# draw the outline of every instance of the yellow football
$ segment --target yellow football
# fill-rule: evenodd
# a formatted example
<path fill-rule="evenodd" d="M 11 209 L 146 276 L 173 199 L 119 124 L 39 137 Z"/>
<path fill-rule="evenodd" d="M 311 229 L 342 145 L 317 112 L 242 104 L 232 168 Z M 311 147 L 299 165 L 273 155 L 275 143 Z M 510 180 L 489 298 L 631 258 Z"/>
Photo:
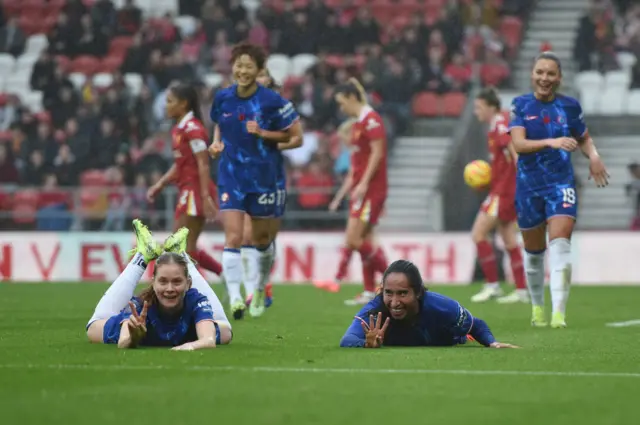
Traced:
<path fill-rule="evenodd" d="M 491 181 L 491 167 L 489 163 L 483 160 L 474 160 L 466 165 L 464 169 L 464 179 L 467 185 L 473 188 L 480 188 L 488 186 Z"/>

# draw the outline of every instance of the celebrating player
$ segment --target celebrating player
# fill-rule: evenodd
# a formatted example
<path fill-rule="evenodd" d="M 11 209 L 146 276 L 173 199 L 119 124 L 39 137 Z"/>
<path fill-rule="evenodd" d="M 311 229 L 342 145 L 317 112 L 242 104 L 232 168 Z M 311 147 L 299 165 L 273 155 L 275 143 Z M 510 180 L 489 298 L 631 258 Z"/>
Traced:
<path fill-rule="evenodd" d="M 282 161 L 280 150 L 301 142 L 300 127 L 295 125 L 299 118 L 292 104 L 274 91 L 257 83 L 258 74 L 264 69 L 266 58 L 262 48 L 243 42 L 232 49 L 233 76 L 236 83 L 217 92 L 211 110 L 211 119 L 217 124 L 213 143 L 209 149 L 210 154 L 215 157 L 220 156 L 218 179 L 220 206 L 225 234 L 225 247 L 223 253 L 223 267 L 234 319 L 242 319 L 245 307 L 240 290 L 242 279 L 242 261 L 240 251 L 243 240 L 245 213 L 252 219 L 252 239 L 260 257 L 260 282 L 267 280 L 273 263 L 274 241 L 279 225 L 278 213 L 283 210 L 287 193 L 278 187 L 278 177 L 281 173 Z M 260 287 L 254 294 L 250 309 L 251 316 L 260 316 L 264 311 L 264 288 Z"/>
<path fill-rule="evenodd" d="M 335 280 L 314 282 L 315 286 L 333 292 L 338 292 L 342 280 L 346 275 L 353 250 L 358 251 L 361 257 L 364 286 L 364 292 L 348 302 L 350 304 L 366 304 L 376 296 L 375 272 L 384 273 L 387 263 L 382 249 L 373 243 L 373 231 L 383 211 L 387 193 L 387 184 L 386 136 L 381 117 L 366 101 L 366 94 L 358 81 L 352 78 L 348 83 L 337 88 L 335 98 L 343 113 L 356 119 L 351 131 L 353 151 L 351 155 L 351 165 L 349 173 L 333 204 L 339 203 L 345 194 L 350 191 L 350 215 L 347 225 L 345 246 L 342 251 L 340 262 Z"/>
<path fill-rule="evenodd" d="M 134 220 L 133 224 L 137 240 L 136 253 L 123 271 L 101 298 L 87 326 L 87 334 L 90 341 L 94 343 L 117 344 L 119 348 L 134 348 L 140 346 L 171 346 L 175 350 L 193 350 L 216 347 L 221 344 L 228 344 L 232 338 L 231 326 L 216 295 L 185 252 L 189 230 L 185 228 L 181 229 L 166 240 L 164 250 L 154 241 L 150 232 L 139 220 Z M 152 283 L 139 296 L 134 297 L 135 288 L 144 274 L 147 264 L 156 259 Z"/>
<path fill-rule="evenodd" d="M 244 276 L 243 280 L 247 296 L 245 304 L 251 306 L 255 289 L 264 294 L 264 306 L 269 307 L 272 303 L 272 285 L 268 283 L 275 259 L 275 250 L 268 272 L 265 268 L 264 273 L 260 273 L 260 259 L 252 238 L 253 233 L 250 216 L 245 215 L 242 251 Z M 263 131 L 263 137 L 278 142 L 278 150 L 294 149 L 302 145 L 302 129 L 299 121 L 292 125 L 290 131 L 282 132 L 269 132 Z M 276 155 L 276 159 L 281 162 L 278 168 L 277 181 L 277 189 L 285 196 L 285 200 L 277 206 L 274 217 L 274 235 L 279 231 L 280 221 L 284 213 L 286 205 L 286 177 L 284 165 L 284 159 L 282 155 Z M 259 84 L 276 91 L 278 88 L 268 70 L 265 68 L 260 71 L 256 80 Z M 264 311 L 258 308 L 259 299 L 255 299 L 257 304 L 250 308 L 250 314 L 255 317 Z M 275 140 L 270 138 L 276 136 Z"/>
<path fill-rule="evenodd" d="M 543 308 L 544 298 L 544 256 L 547 246 L 547 231 L 549 243 L 550 287 L 552 302 L 551 327 L 558 328 L 566 326 L 565 316 L 571 278 L 571 237 L 577 214 L 578 199 L 570 153 L 578 147 L 589 160 L 590 178 L 594 178 L 598 187 L 607 186 L 609 176 L 585 125 L 582 109 L 577 99 L 557 94 L 562 77 L 561 62 L 553 52 L 543 52 L 536 58 L 532 73 L 533 93 L 520 96 L 512 100 L 510 130 L 513 146 L 519 155 L 517 169 L 515 198 L 518 224 L 522 233 L 526 254 L 525 266 L 528 286 L 532 300 L 532 325 L 537 326 L 546 326 Z"/>
<path fill-rule="evenodd" d="M 147 196 L 150 203 L 165 186 L 172 182 L 178 186 L 179 192 L 175 216 L 174 231 L 185 226 L 189 229 L 187 244 L 187 252 L 201 267 L 218 275 L 222 273 L 222 265 L 203 250 L 197 250 L 197 240 L 203 229 L 206 220 L 213 220 L 218 212 L 215 202 L 216 190 L 210 175 L 209 157 L 207 151 L 207 132 L 202 123 L 197 91 L 193 86 L 181 83 L 169 87 L 166 102 L 166 115 L 178 122 L 172 131 L 173 147 L 175 162 L 163 177 L 148 190 Z"/>
<path fill-rule="evenodd" d="M 508 120 L 502 112 L 499 96 L 494 88 L 486 88 L 481 91 L 475 100 L 475 114 L 478 120 L 489 124 L 488 144 L 492 167 L 492 176 L 490 192 L 482 205 L 472 228 L 472 238 L 476 245 L 479 260 L 486 282 L 482 290 L 470 299 L 474 302 L 484 302 L 496 297 L 499 303 L 529 302 L 529 298 L 527 290 L 521 251 L 517 239 L 516 216 L 514 201 L 516 176 L 515 178 L 517 156 L 508 133 Z M 510 259 L 511 268 L 516 288 L 511 294 L 504 296 L 498 282 L 498 272 L 496 259 L 492 244 L 489 238 L 490 234 L 496 227 L 501 236 Z"/>
<path fill-rule="evenodd" d="M 422 278 L 418 269 L 413 263 L 405 260 L 397 260 L 391 264 L 384 274 L 381 293 L 360 310 L 340 341 L 340 347 L 353 347 L 376 348 L 383 346 L 451 346 L 465 343 L 472 339 L 487 347 L 498 348 L 518 348 L 514 345 L 497 342 L 487 324 L 482 320 L 474 316 L 456 301 L 440 294 L 430 292 L 424 288 Z"/>

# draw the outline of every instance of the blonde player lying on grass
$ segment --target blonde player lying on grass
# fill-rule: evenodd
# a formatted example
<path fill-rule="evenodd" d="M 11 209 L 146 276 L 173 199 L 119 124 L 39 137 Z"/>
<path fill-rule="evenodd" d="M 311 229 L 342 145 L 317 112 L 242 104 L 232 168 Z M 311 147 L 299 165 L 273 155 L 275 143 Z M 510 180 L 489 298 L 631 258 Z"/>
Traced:
<path fill-rule="evenodd" d="M 132 222 L 136 235 L 136 252 L 127 266 L 101 298 L 87 326 L 87 336 L 92 343 L 117 344 L 119 348 L 134 348 L 140 346 L 159 346 L 170 347 L 174 350 L 194 350 L 215 347 L 220 344 L 229 344 L 232 338 L 232 330 L 219 299 L 185 252 L 188 229 L 182 228 L 168 238 L 162 247 L 155 241 L 147 227 L 137 218 Z M 155 259 L 154 275 L 151 284 L 136 297 L 134 291 L 144 273 L 148 263 Z"/>

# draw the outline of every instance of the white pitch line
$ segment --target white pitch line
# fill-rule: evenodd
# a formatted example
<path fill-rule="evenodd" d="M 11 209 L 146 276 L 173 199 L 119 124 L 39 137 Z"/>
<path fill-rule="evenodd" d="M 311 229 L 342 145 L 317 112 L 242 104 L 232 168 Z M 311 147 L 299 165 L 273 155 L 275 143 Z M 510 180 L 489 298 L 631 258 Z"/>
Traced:
<path fill-rule="evenodd" d="M 621 322 L 617 322 L 607 323 L 606 326 L 611 327 L 626 327 L 640 325 L 640 319 L 636 319 L 634 320 L 630 320 Z"/>
<path fill-rule="evenodd" d="M 552 371 L 489 370 L 439 369 L 372 369 L 350 368 L 305 368 L 258 366 L 254 367 L 232 366 L 162 365 L 101 365 L 67 364 L 0 364 L 0 369 L 36 369 L 69 370 L 123 371 L 171 371 L 224 372 L 302 373 L 311 374 L 392 374 L 424 375 L 428 374 L 439 375 L 472 375 L 495 376 L 542 376 L 565 377 L 600 377 L 623 378 L 640 378 L 640 373 L 628 372 L 594 372 L 578 371 L 574 372 Z"/>

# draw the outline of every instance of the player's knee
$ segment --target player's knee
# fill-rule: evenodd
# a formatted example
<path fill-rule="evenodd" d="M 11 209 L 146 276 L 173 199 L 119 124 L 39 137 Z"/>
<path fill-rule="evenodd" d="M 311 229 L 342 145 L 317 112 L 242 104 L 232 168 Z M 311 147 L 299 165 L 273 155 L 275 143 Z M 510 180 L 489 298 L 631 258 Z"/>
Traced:
<path fill-rule="evenodd" d="M 471 235 L 472 241 L 476 244 L 480 243 L 487 240 L 487 235 L 482 231 L 477 229 L 473 229 Z"/>
<path fill-rule="evenodd" d="M 225 246 L 229 248 L 235 248 L 239 249 L 242 245 L 243 237 L 242 233 L 228 232 L 227 232 L 225 236 Z"/>
<path fill-rule="evenodd" d="M 568 268 L 571 264 L 571 244 L 569 240 L 565 238 L 558 238 L 550 241 L 549 246 L 549 252 L 550 268 L 554 270 L 563 270 Z"/>
<path fill-rule="evenodd" d="M 219 340 L 221 345 L 226 345 L 230 343 L 232 341 L 233 335 L 232 331 L 231 326 L 228 322 L 222 322 L 218 321 L 217 324 L 218 326 L 218 330 L 220 334 L 219 336 Z"/>
<path fill-rule="evenodd" d="M 99 321 L 95 321 L 88 325 L 86 332 L 89 342 L 94 343 L 103 343 L 103 332 L 104 324 Z"/>
<path fill-rule="evenodd" d="M 363 242 L 362 238 L 358 236 L 352 235 L 348 235 L 345 242 L 346 247 L 351 250 L 357 250 L 359 249 Z"/>
<path fill-rule="evenodd" d="M 525 258 L 525 269 L 526 273 L 535 273 L 539 270 L 544 267 L 545 250 L 537 251 L 533 252 L 527 251 Z"/>

